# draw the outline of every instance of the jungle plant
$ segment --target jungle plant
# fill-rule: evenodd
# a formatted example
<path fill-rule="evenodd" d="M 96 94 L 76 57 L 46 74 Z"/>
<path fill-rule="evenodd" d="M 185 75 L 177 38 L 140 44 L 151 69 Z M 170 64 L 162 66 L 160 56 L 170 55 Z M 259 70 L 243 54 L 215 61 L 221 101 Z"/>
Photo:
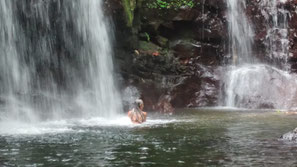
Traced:
<path fill-rule="evenodd" d="M 145 35 L 148 42 L 150 41 L 150 35 L 146 32 L 145 31 Z"/>
<path fill-rule="evenodd" d="M 193 8 L 195 5 L 194 0 L 152 0 L 146 4 L 148 8 L 155 9 L 174 9 L 176 10 L 184 6 L 186 7 Z"/>

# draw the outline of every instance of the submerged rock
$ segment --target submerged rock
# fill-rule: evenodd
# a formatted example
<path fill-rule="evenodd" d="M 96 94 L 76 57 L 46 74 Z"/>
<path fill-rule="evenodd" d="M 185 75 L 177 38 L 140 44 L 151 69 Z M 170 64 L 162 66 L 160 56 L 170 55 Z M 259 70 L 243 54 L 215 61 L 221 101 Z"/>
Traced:
<path fill-rule="evenodd" d="M 297 128 L 295 129 L 294 130 L 287 133 L 281 136 L 281 139 L 286 141 L 290 141 L 297 142 Z"/>

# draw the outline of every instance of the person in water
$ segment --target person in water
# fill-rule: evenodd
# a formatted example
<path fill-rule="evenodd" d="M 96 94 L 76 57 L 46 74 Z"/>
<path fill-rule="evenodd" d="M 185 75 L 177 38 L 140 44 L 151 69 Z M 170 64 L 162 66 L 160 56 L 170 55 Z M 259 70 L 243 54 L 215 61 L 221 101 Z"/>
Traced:
<path fill-rule="evenodd" d="M 136 124 L 140 124 L 146 121 L 147 113 L 143 111 L 144 105 L 143 101 L 141 99 L 137 99 L 135 102 L 135 106 L 137 106 L 128 112 L 128 116 L 131 120 L 132 122 Z"/>

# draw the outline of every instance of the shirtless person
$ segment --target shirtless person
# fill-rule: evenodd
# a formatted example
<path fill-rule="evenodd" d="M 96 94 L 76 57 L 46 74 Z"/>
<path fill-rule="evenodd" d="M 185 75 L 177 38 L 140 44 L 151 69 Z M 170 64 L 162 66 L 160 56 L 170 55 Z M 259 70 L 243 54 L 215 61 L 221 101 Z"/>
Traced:
<path fill-rule="evenodd" d="M 131 120 L 132 122 L 136 124 L 140 124 L 146 121 L 147 113 L 145 112 L 143 112 L 144 104 L 142 100 L 140 99 L 138 99 L 134 102 L 136 103 L 136 107 L 131 110 L 128 112 L 128 116 Z"/>

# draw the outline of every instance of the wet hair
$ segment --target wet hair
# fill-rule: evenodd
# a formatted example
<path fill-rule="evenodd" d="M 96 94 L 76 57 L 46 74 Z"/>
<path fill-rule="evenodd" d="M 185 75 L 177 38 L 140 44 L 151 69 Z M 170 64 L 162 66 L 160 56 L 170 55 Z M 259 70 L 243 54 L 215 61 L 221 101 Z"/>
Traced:
<path fill-rule="evenodd" d="M 135 102 L 135 104 L 139 109 L 142 104 L 143 106 L 143 100 L 139 99 L 138 98 Z"/>

